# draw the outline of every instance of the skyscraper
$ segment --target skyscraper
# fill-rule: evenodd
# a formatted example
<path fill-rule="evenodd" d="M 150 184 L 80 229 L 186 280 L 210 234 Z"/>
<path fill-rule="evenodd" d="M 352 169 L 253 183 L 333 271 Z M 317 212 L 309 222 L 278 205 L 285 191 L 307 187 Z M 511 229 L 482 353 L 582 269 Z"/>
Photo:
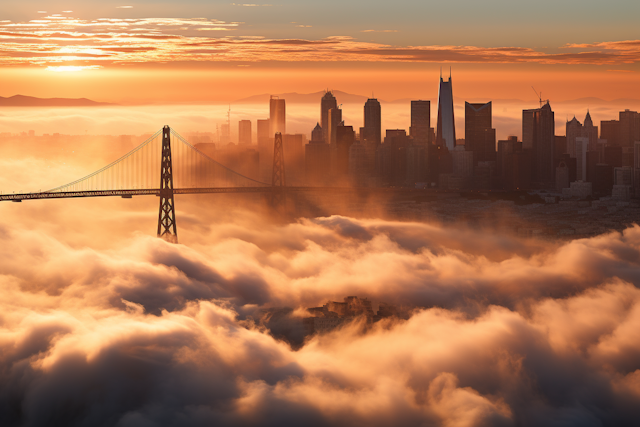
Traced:
<path fill-rule="evenodd" d="M 321 185 L 327 183 L 328 174 L 330 167 L 330 155 L 329 146 L 325 141 L 324 132 L 318 123 L 312 132 L 312 138 L 310 142 L 305 145 L 305 173 L 307 185 Z"/>
<path fill-rule="evenodd" d="M 640 140 L 640 114 L 634 111 L 627 110 L 619 112 L 620 134 L 619 133 L 620 145 L 624 147 L 633 147 L 635 141 Z"/>
<path fill-rule="evenodd" d="M 471 104 L 465 101 L 465 150 L 473 152 L 473 165 L 476 166 L 480 162 L 496 160 L 496 138 L 495 129 L 492 128 L 492 103 L 490 102 L 484 104 L 480 103 Z"/>
<path fill-rule="evenodd" d="M 328 115 L 326 135 L 327 135 L 327 141 L 334 149 L 336 142 L 337 134 L 336 132 L 338 127 L 342 121 L 342 110 L 338 108 L 333 108 L 329 110 Z"/>
<path fill-rule="evenodd" d="M 364 106 L 364 135 L 360 135 L 362 140 L 373 144 L 376 146 L 380 145 L 381 141 L 381 107 L 379 101 L 373 97 L 367 100 Z"/>
<path fill-rule="evenodd" d="M 566 122 L 567 152 L 571 157 L 576 158 L 576 138 L 581 137 L 583 133 L 583 127 L 581 123 L 574 116 L 572 120 Z"/>
<path fill-rule="evenodd" d="M 311 137 L 311 142 L 316 143 L 321 143 L 325 142 L 324 140 L 324 136 L 323 131 L 319 123 L 317 123 L 316 127 L 312 130 Z"/>
<path fill-rule="evenodd" d="M 555 137 L 554 118 L 554 114 L 548 102 L 545 105 L 537 109 L 523 110 L 523 149 L 531 152 L 531 175 L 532 183 L 539 187 L 553 187 L 555 183 L 554 148 Z"/>
<path fill-rule="evenodd" d="M 285 135 L 286 131 L 286 118 L 285 101 L 284 99 L 280 99 L 276 96 L 271 96 L 270 101 L 270 137 L 273 138 L 275 133 L 279 132 Z"/>
<path fill-rule="evenodd" d="M 273 156 L 273 137 L 275 136 L 270 134 L 270 119 L 257 119 L 257 138 L 259 157 L 260 179 L 267 183 L 271 179 Z"/>
<path fill-rule="evenodd" d="M 593 125 L 593 121 L 588 110 L 584 121 L 583 130 L 583 137 L 589 138 L 588 151 L 598 151 L 598 127 Z"/>
<path fill-rule="evenodd" d="M 344 124 L 340 124 L 336 129 L 336 172 L 339 177 L 343 178 L 348 174 L 349 166 L 349 152 L 351 147 L 355 140 L 355 133 L 352 126 L 345 126 Z"/>
<path fill-rule="evenodd" d="M 251 120 L 242 120 L 238 122 L 239 136 L 239 144 L 247 144 L 247 145 L 252 143 L 251 124 Z"/>
<path fill-rule="evenodd" d="M 587 181 L 587 156 L 589 141 L 588 137 L 577 137 L 575 143 L 576 150 L 577 168 L 577 180 Z"/>
<path fill-rule="evenodd" d="M 410 135 L 416 143 L 429 143 L 430 129 L 430 101 L 416 100 L 411 100 L 411 118 Z"/>
<path fill-rule="evenodd" d="M 325 136 L 325 140 L 328 144 L 328 136 L 327 136 L 329 121 L 329 110 L 338 108 L 336 99 L 331 91 L 327 91 L 321 100 L 321 120 L 320 124 Z"/>
<path fill-rule="evenodd" d="M 436 140 L 437 145 L 445 146 L 450 150 L 454 150 L 456 138 L 455 131 L 454 114 L 452 88 L 452 80 L 450 75 L 448 82 L 443 81 L 442 77 L 440 77 L 440 81 L 438 101 L 437 137 Z"/>
<path fill-rule="evenodd" d="M 600 138 L 607 140 L 607 146 L 620 146 L 620 122 L 617 120 L 610 120 L 608 121 L 601 121 L 600 130 Z"/>

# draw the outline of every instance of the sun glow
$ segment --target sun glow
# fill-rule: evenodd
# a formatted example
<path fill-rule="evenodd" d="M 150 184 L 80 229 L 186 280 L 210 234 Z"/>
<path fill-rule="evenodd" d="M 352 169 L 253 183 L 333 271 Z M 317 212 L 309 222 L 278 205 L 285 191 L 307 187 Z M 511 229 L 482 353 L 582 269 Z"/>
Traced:
<path fill-rule="evenodd" d="M 89 70 L 95 70 L 100 68 L 102 67 L 95 65 L 91 65 L 93 66 L 49 66 L 46 68 L 48 71 L 61 72 L 75 72 Z"/>

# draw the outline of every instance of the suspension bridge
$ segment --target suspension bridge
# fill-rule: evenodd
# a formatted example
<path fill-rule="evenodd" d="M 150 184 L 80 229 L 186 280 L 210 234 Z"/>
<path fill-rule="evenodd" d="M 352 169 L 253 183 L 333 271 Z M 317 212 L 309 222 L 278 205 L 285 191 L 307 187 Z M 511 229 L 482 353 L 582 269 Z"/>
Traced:
<path fill-rule="evenodd" d="M 352 187 L 294 187 L 286 185 L 282 134 L 276 133 L 274 137 L 274 151 L 271 183 L 265 183 L 243 175 L 223 165 L 199 150 L 167 125 L 127 154 L 99 170 L 72 182 L 46 191 L 16 194 L 0 194 L 0 201 L 21 202 L 25 200 L 91 197 L 117 197 L 128 198 L 151 195 L 159 197 L 159 207 L 157 236 L 170 242 L 177 243 L 177 232 L 174 195 L 214 193 L 267 193 L 275 207 L 284 206 L 285 193 L 296 192 L 349 193 L 362 191 L 380 193 L 425 193 L 424 189 L 389 187 L 362 188 Z M 430 190 L 437 192 L 454 192 L 457 190 Z"/>
<path fill-rule="evenodd" d="M 135 196 L 151 195 L 160 197 L 157 235 L 170 242 L 177 243 L 177 233 L 174 194 L 226 193 L 271 193 L 274 203 L 282 202 L 286 185 L 282 137 L 280 133 L 275 134 L 274 153 L 274 165 L 271 183 L 265 183 L 243 175 L 223 165 L 205 154 L 192 145 L 170 127 L 165 126 L 133 150 L 105 167 L 73 182 L 43 192 L 0 195 L 0 201 L 22 202 L 23 200 L 118 196 L 129 199 Z M 304 188 L 290 188 L 293 190 L 304 191 Z"/>

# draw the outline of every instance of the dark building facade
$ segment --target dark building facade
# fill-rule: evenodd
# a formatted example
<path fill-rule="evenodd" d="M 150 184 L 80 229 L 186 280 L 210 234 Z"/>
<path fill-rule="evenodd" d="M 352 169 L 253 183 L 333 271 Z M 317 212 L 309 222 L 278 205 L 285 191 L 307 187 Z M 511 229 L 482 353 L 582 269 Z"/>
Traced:
<path fill-rule="evenodd" d="M 410 135 L 415 143 L 430 143 L 430 113 L 430 101 L 414 100 L 411 103 L 411 120 Z"/>
<path fill-rule="evenodd" d="M 321 120 L 320 125 L 323 130 L 326 142 L 329 143 L 327 134 L 329 123 L 329 109 L 337 109 L 337 101 L 335 97 L 331 91 L 327 91 L 321 100 Z"/>
<path fill-rule="evenodd" d="M 349 171 L 349 153 L 351 145 L 355 142 L 355 133 L 352 126 L 339 125 L 336 130 L 336 172 L 338 177 L 343 178 L 347 176 Z"/>
<path fill-rule="evenodd" d="M 532 185 L 538 188 L 553 188 L 555 185 L 555 174 L 554 153 L 555 133 L 554 114 L 548 102 L 538 109 L 523 110 L 523 151 L 531 153 L 531 177 Z"/>
<path fill-rule="evenodd" d="M 446 146 L 450 151 L 454 149 L 456 140 L 454 113 L 452 89 L 452 81 L 451 75 L 446 83 L 440 76 L 440 82 L 438 100 L 437 132 L 436 141 L 436 145 Z"/>
<path fill-rule="evenodd" d="M 305 145 L 305 180 L 307 185 L 316 186 L 326 185 L 328 182 L 328 176 L 330 165 L 330 155 L 329 146 L 324 139 L 324 132 L 318 123 L 312 132 L 312 139 L 309 143 Z"/>
<path fill-rule="evenodd" d="M 600 138 L 607 140 L 607 146 L 620 146 L 620 122 L 617 120 L 609 120 L 607 121 L 601 121 L 600 132 Z"/>
<path fill-rule="evenodd" d="M 375 146 L 380 145 L 382 140 L 381 133 L 381 107 L 378 99 L 368 99 L 364 106 L 364 131 L 360 136 L 361 140 L 366 143 L 375 144 Z"/>
<path fill-rule="evenodd" d="M 475 167 L 479 162 L 496 161 L 496 138 L 495 129 L 492 128 L 492 102 L 471 104 L 465 101 L 465 150 L 473 152 L 473 161 Z"/>

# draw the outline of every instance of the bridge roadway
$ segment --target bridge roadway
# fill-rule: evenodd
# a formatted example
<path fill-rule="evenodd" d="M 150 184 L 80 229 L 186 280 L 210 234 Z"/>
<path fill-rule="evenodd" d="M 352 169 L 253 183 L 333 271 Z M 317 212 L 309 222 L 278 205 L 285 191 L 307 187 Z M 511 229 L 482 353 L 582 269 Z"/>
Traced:
<path fill-rule="evenodd" d="M 407 187 L 288 187 L 276 187 L 267 186 L 263 187 L 225 187 L 203 188 L 186 188 L 173 190 L 174 195 L 186 194 L 227 193 L 270 193 L 275 191 L 316 193 L 358 193 L 362 192 L 371 193 L 399 193 L 412 194 L 437 193 L 460 193 L 460 190 L 424 189 L 418 189 Z M 149 195 L 160 196 L 160 189 L 124 189 L 119 190 L 60 192 L 46 192 L 13 194 L 0 194 L 0 201 L 22 202 L 23 200 L 44 199 L 57 199 L 66 198 L 119 196 L 123 198 L 131 198 L 135 196 L 145 196 Z"/>

